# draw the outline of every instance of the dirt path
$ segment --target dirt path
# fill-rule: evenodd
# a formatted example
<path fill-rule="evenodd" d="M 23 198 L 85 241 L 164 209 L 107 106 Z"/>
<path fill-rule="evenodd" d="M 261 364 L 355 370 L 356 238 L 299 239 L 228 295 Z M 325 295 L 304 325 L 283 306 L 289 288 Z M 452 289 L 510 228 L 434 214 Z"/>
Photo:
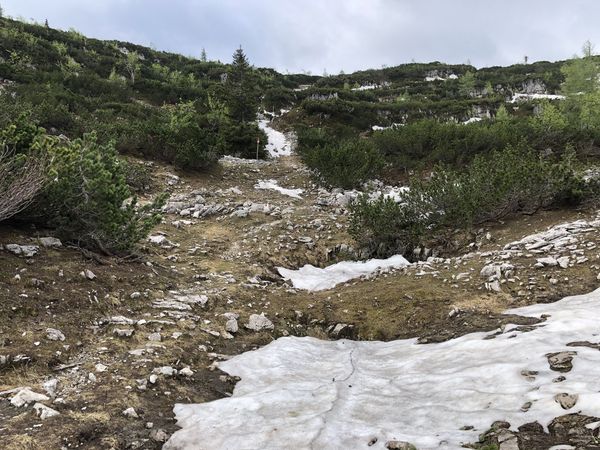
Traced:
<path fill-rule="evenodd" d="M 427 341 L 440 341 L 473 331 L 491 330 L 506 322 L 530 323 L 530 319 L 507 318 L 500 314 L 505 308 L 555 300 L 563 296 L 590 291 L 597 283 L 597 233 L 586 233 L 583 251 L 589 260 L 564 269 L 557 267 L 533 268 L 539 254 L 512 255 L 513 281 L 503 278 L 501 289 L 489 291 L 479 272 L 505 244 L 557 223 L 593 216 L 587 212 L 547 212 L 480 231 L 472 255 L 420 265 L 337 286 L 332 290 L 312 293 L 294 290 L 277 275 L 276 267 L 298 268 L 307 263 L 322 266 L 333 263 L 353 244 L 347 233 L 347 213 L 333 195 L 317 188 L 295 155 L 268 162 L 224 161 L 220 170 L 204 175 L 180 174 L 177 183 L 168 167 L 156 166 L 155 177 L 172 191 L 168 212 L 145 246 L 146 263 L 96 265 L 71 248 L 43 248 L 32 257 L 17 256 L 6 250 L 0 252 L 0 431 L 5 449 L 36 448 L 158 448 L 177 429 L 172 410 L 175 403 L 199 403 L 229 396 L 236 381 L 216 369 L 214 363 L 289 335 L 374 340 L 419 337 Z M 4 228 L 0 230 L 0 244 L 39 245 L 44 232 Z M 16 389 L 26 387 L 43 396 L 19 408 L 9 403 Z M 255 187 L 259 182 L 270 180 L 283 189 L 302 189 L 301 199 Z M 38 401 L 60 414 L 42 420 L 31 406 Z"/>

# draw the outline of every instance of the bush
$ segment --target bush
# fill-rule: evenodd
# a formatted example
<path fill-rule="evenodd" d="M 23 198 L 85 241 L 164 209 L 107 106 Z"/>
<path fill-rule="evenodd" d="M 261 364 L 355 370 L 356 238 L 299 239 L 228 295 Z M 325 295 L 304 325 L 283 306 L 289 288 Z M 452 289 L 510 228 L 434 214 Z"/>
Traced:
<path fill-rule="evenodd" d="M 504 118 L 494 121 L 485 121 L 469 124 L 443 123 L 433 120 L 422 120 L 399 128 L 376 132 L 373 137 L 374 144 L 392 165 L 398 168 L 409 169 L 418 169 L 432 166 L 439 162 L 459 167 L 466 165 L 477 156 L 525 142 L 536 150 L 544 151 L 550 148 L 556 153 L 561 153 L 568 144 L 574 144 L 579 151 L 594 145 L 600 136 L 592 129 L 582 129 L 579 123 L 568 121 L 554 105 L 547 103 L 541 103 L 539 116 L 531 118 Z"/>
<path fill-rule="evenodd" d="M 316 171 L 321 181 L 327 185 L 349 189 L 355 188 L 369 179 L 377 175 L 383 167 L 384 163 L 382 156 L 374 147 L 370 141 L 361 139 L 346 140 L 337 145 L 331 144 L 306 150 L 302 156 L 308 167 Z"/>
<path fill-rule="evenodd" d="M 383 197 L 372 203 L 365 194 L 351 205 L 351 233 L 357 243 L 371 254 L 383 256 L 399 253 L 409 256 L 415 247 L 454 229 L 467 229 L 485 222 L 502 219 L 510 214 L 521 212 L 530 214 L 541 208 L 559 204 L 574 205 L 595 192 L 577 174 L 574 150 L 566 151 L 560 160 L 552 161 L 540 158 L 532 149 L 524 147 L 509 147 L 504 150 L 478 156 L 465 170 L 461 171 L 438 166 L 429 180 L 415 179 L 409 185 L 409 191 L 405 193 L 401 203 Z"/>
<path fill-rule="evenodd" d="M 350 233 L 360 248 L 370 256 L 385 257 L 395 254 L 409 254 L 419 243 L 425 231 L 424 221 L 416 220 L 409 210 L 408 205 L 401 205 L 391 198 L 382 196 L 372 201 L 366 193 L 356 199 L 350 206 L 351 217 L 350 222 Z"/>
<path fill-rule="evenodd" d="M 247 122 L 233 123 L 231 122 L 223 125 L 219 136 L 221 143 L 222 153 L 242 158 L 247 158 L 252 159 L 256 158 L 257 148 L 257 137 L 260 141 L 258 148 L 258 158 L 266 158 L 266 144 L 268 139 L 265 133 L 259 129 L 256 123 L 252 122 Z"/>
<path fill-rule="evenodd" d="M 0 221 L 7 220 L 28 207 L 47 183 L 48 156 L 39 150 L 44 144 L 44 138 L 36 127 L 31 126 L 20 128 L 13 124 L 0 132 Z"/>
<path fill-rule="evenodd" d="M 165 198 L 161 196 L 151 204 L 138 207 L 136 198 L 132 196 L 125 180 L 123 167 L 112 145 L 99 145 L 94 134 L 72 141 L 49 140 L 46 149 L 52 156 L 50 175 L 53 181 L 49 184 L 40 202 L 42 217 L 51 226 L 56 227 L 60 236 L 64 239 L 85 247 L 95 249 L 107 254 L 122 254 L 130 252 L 136 243 L 146 237 L 151 228 L 160 222 L 159 210 Z"/>
<path fill-rule="evenodd" d="M 154 177 L 151 169 L 144 163 L 132 161 L 123 162 L 123 168 L 126 181 L 127 184 L 131 190 L 137 193 L 143 193 L 151 190 L 155 185 Z"/>

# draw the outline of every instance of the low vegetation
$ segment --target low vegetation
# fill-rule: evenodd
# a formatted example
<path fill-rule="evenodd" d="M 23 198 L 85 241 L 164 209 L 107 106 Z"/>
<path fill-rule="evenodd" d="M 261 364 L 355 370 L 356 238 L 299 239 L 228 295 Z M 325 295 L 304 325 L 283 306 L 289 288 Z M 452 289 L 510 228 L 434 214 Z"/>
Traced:
<path fill-rule="evenodd" d="M 9 211 L 16 219 L 25 220 L 43 227 L 55 228 L 57 234 L 66 241 L 107 254 L 127 254 L 160 220 L 159 210 L 166 197 L 160 195 L 149 205 L 139 206 L 126 182 L 124 167 L 113 146 L 109 144 L 100 145 L 95 135 L 86 135 L 80 139 L 70 140 L 49 135 L 22 116 L 18 121 L 0 132 L 0 147 L 6 156 L 3 167 L 17 167 L 17 172 L 12 174 L 3 183 L 20 194 L 4 198 L 4 211 Z M 23 188 L 22 184 L 25 179 L 16 177 L 22 174 L 33 180 Z"/>
<path fill-rule="evenodd" d="M 566 151 L 561 158 L 556 160 L 541 158 L 532 148 L 519 146 L 477 156 L 467 168 L 459 170 L 437 165 L 428 181 L 415 177 L 400 202 L 388 197 L 381 196 L 373 202 L 366 193 L 351 205 L 351 234 L 360 246 L 372 256 L 386 256 L 401 254 L 410 256 L 416 247 L 436 242 L 438 246 L 443 246 L 445 238 L 456 229 L 466 229 L 491 221 L 496 221 L 518 212 L 532 214 L 541 208 L 557 205 L 573 205 L 598 193 L 595 185 L 585 183 L 581 178 L 573 151 Z"/>
<path fill-rule="evenodd" d="M 315 146 L 308 149 L 303 153 L 303 159 L 309 168 L 315 169 L 322 182 L 329 186 L 333 186 L 348 189 L 359 187 L 363 183 L 377 175 L 381 170 L 384 164 L 383 157 L 370 141 L 362 139 L 343 141 L 339 144 L 331 143 L 324 146 Z"/>

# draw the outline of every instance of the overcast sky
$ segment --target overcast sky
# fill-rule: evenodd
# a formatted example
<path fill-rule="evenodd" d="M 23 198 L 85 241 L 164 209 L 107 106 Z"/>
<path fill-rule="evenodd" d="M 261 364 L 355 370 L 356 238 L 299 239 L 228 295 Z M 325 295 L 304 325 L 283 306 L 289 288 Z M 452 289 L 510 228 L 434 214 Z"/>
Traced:
<path fill-rule="evenodd" d="M 463 63 L 469 61 L 476 66 L 507 65 L 522 61 L 525 54 L 530 61 L 565 59 L 580 51 L 582 43 L 588 39 L 600 45 L 600 1 L 593 0 L 273 0 L 0 0 L 5 15 L 41 21 L 47 19 L 52 27 L 65 29 L 74 28 L 91 37 L 123 40 L 197 57 L 204 46 L 209 58 L 229 62 L 233 51 L 241 44 L 254 66 L 274 67 L 280 71 L 321 73 L 326 69 L 328 73 L 396 65 L 414 60 L 419 62 L 440 61 L 451 63 Z"/>

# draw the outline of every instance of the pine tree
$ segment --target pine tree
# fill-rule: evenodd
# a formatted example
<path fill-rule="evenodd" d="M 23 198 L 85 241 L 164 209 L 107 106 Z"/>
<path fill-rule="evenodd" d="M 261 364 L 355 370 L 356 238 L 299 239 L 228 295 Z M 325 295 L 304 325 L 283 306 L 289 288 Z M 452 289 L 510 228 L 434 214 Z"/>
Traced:
<path fill-rule="evenodd" d="M 205 48 L 202 48 L 201 52 L 201 56 L 200 58 L 201 62 L 207 62 L 207 54 Z"/>
<path fill-rule="evenodd" d="M 257 86 L 257 82 L 255 78 L 250 64 L 241 46 L 234 53 L 229 75 L 227 80 L 228 90 L 228 104 L 231 117 L 234 121 L 241 122 L 251 121 L 255 120 L 259 97 Z"/>

